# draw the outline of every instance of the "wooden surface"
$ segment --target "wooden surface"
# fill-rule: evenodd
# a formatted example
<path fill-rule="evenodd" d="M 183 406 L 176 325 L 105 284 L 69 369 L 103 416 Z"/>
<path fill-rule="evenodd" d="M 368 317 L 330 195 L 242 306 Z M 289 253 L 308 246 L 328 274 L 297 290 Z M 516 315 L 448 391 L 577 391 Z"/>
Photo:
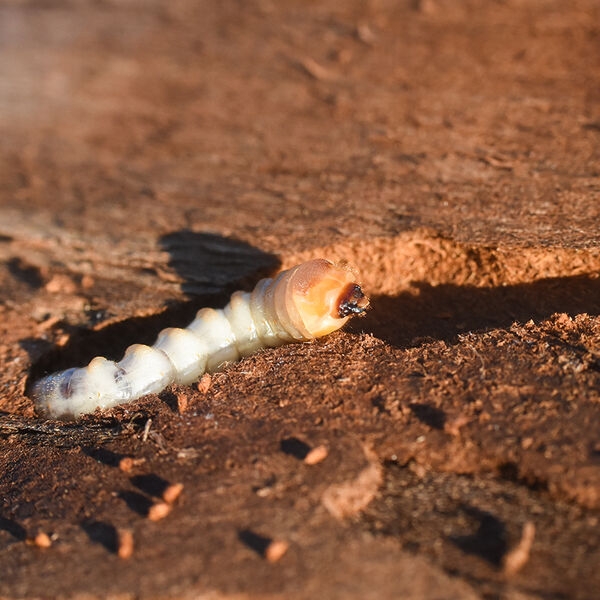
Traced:
<path fill-rule="evenodd" d="M 361 598 L 595 598 L 600 585 L 600 149 L 600 8 L 594 0 L 419 1 L 318 2 L 104 1 L 0 3 L 0 595 L 4 597 Z M 374 306 L 366 318 L 320 342 L 264 351 L 193 387 L 177 387 L 122 408 L 71 424 L 38 420 L 27 394 L 28 384 L 46 372 L 84 364 L 98 353 L 118 359 L 131 342 L 151 342 L 163 326 L 186 326 L 201 305 L 222 306 L 233 289 L 251 287 L 258 278 L 317 255 L 357 266 Z M 166 486 L 185 485 L 167 516 L 157 522 L 147 516 Z M 324 458 L 313 465 L 303 459 L 316 447 Z"/>

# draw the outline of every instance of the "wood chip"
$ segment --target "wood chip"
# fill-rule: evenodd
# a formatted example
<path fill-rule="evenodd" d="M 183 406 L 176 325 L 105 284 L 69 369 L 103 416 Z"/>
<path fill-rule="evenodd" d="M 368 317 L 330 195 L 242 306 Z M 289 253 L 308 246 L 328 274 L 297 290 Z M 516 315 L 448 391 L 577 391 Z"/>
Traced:
<path fill-rule="evenodd" d="M 340 520 L 356 515 L 366 508 L 375 497 L 379 488 L 383 482 L 383 473 L 382 468 L 373 452 L 365 447 L 365 454 L 369 461 L 369 465 L 362 470 L 356 478 L 339 484 L 331 484 L 324 492 L 321 499 L 322 503 L 331 515 Z"/>
<path fill-rule="evenodd" d="M 204 394 L 207 393 L 211 385 L 212 377 L 209 373 L 205 373 L 200 379 L 197 383 L 196 386 L 199 392 Z"/>
<path fill-rule="evenodd" d="M 77 290 L 77 286 L 73 280 L 66 275 L 62 274 L 56 274 L 47 282 L 45 286 L 45 290 L 50 293 L 59 293 L 72 294 Z"/>
<path fill-rule="evenodd" d="M 168 504 L 173 504 L 177 499 L 180 495 L 183 489 L 183 484 L 179 483 L 168 485 L 162 494 L 162 499 Z"/>
<path fill-rule="evenodd" d="M 366 23 L 362 23 L 357 26 L 357 35 L 360 41 L 368 45 L 374 44 L 376 38 L 370 26 Z"/>
<path fill-rule="evenodd" d="M 535 440 L 531 437 L 526 437 L 521 440 L 521 447 L 526 450 L 530 448 L 533 444 Z"/>
<path fill-rule="evenodd" d="M 327 447 L 323 445 L 319 445 L 310 450 L 304 459 L 304 463 L 308 465 L 314 465 L 319 463 L 323 461 L 328 455 L 328 451 Z"/>
<path fill-rule="evenodd" d="M 437 5 L 435 0 L 417 0 L 416 5 L 416 9 L 417 11 L 427 15 L 433 15 L 438 9 Z"/>
<path fill-rule="evenodd" d="M 300 64 L 307 74 L 317 80 L 322 81 L 330 81 L 336 78 L 335 74 L 312 59 L 312 58 L 308 57 L 300 61 Z"/>
<path fill-rule="evenodd" d="M 39 324 L 39 326 L 40 330 L 45 331 L 50 329 L 53 327 L 62 320 L 62 316 L 51 316 L 46 319 Z"/>
<path fill-rule="evenodd" d="M 124 472 L 129 472 L 133 469 L 134 463 L 133 458 L 129 457 L 125 457 L 120 459 L 119 464 L 119 469 Z"/>
<path fill-rule="evenodd" d="M 470 418 L 466 415 L 460 415 L 455 418 L 444 423 L 443 431 L 449 434 L 449 435 L 456 436 L 460 435 L 460 429 L 466 425 L 470 422 Z"/>
<path fill-rule="evenodd" d="M 117 553 L 120 559 L 128 559 L 132 556 L 134 549 L 134 540 L 132 531 L 128 529 L 122 529 L 118 531 L 118 549 Z"/>
<path fill-rule="evenodd" d="M 56 345 L 59 347 L 64 347 L 70 341 L 71 337 L 69 334 L 65 333 L 61 334 L 56 340 Z"/>
<path fill-rule="evenodd" d="M 531 549 L 535 535 L 535 525 L 530 520 L 524 524 L 521 539 L 515 547 L 504 556 L 503 563 L 503 570 L 504 574 L 509 576 L 514 575 L 523 568 L 528 561 L 530 556 Z"/>
<path fill-rule="evenodd" d="M 82 277 L 81 281 L 81 285 L 84 289 L 88 289 L 92 288 L 95 284 L 95 279 L 91 276 L 86 274 Z"/>
<path fill-rule="evenodd" d="M 149 417 L 145 424 L 142 436 L 142 442 L 147 442 L 151 427 L 152 423 L 152 419 L 150 418 Z"/>
<path fill-rule="evenodd" d="M 273 488 L 269 486 L 265 486 L 256 490 L 256 492 L 255 492 L 258 497 L 265 498 L 269 496 L 273 493 Z"/>
<path fill-rule="evenodd" d="M 52 544 L 51 538 L 44 532 L 39 532 L 36 536 L 29 541 L 29 543 L 38 547 L 44 549 L 50 548 Z"/>
<path fill-rule="evenodd" d="M 179 414 L 183 414 L 187 412 L 189 407 L 189 403 L 188 398 L 186 393 L 176 392 L 177 407 Z"/>
<path fill-rule="evenodd" d="M 159 502 L 152 505 L 149 510 L 147 516 L 149 520 L 155 522 L 160 520 L 166 517 L 171 511 L 171 505 L 165 502 Z"/>
<path fill-rule="evenodd" d="M 280 560 L 285 554 L 289 548 L 288 542 L 281 540 L 272 540 L 269 544 L 265 550 L 264 556 L 269 563 L 274 563 Z"/>
<path fill-rule="evenodd" d="M 130 472 L 136 467 L 141 465 L 145 463 L 146 459 L 144 458 L 140 458 L 124 457 L 119 461 L 118 468 L 124 472 Z"/>

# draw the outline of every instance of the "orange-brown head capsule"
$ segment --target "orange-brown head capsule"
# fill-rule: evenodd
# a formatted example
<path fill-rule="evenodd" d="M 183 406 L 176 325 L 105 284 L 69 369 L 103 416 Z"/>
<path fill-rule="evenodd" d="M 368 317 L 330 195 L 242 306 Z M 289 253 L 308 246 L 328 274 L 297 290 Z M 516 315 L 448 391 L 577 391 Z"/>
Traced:
<path fill-rule="evenodd" d="M 325 259 L 316 259 L 300 265 L 293 270 L 288 288 L 288 300 L 294 304 L 295 312 L 302 323 L 293 323 L 300 329 L 305 330 L 307 339 L 323 336 L 342 327 L 352 315 L 361 315 L 369 305 L 369 301 L 362 291 L 353 272 L 347 266 L 337 266 Z"/>

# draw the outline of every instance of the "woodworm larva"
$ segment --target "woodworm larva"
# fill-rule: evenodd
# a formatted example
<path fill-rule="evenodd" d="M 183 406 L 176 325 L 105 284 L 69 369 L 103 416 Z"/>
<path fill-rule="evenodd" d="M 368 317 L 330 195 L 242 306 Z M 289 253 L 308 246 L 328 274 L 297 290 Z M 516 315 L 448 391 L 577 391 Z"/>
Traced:
<path fill-rule="evenodd" d="M 309 340 L 326 335 L 342 327 L 351 316 L 362 314 L 369 304 L 349 267 L 335 265 L 325 259 L 315 259 L 282 272 L 273 279 L 262 279 L 251 292 L 235 292 L 224 309 L 202 308 L 187 328 L 167 328 L 160 332 L 154 346 L 135 344 L 127 349 L 121 361 L 116 362 L 97 356 L 86 367 L 70 369 L 52 374 L 34 384 L 31 394 L 39 414 L 54 418 L 71 418 L 131 401 L 148 394 L 160 392 L 171 383 L 189 384 L 195 381 L 205 372 L 215 371 L 223 364 L 251 354 L 262 348 Z"/>

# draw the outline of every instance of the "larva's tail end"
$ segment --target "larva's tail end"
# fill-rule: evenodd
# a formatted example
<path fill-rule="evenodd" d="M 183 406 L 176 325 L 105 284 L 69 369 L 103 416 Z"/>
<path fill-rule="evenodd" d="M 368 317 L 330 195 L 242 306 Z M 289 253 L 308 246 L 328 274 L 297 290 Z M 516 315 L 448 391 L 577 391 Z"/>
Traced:
<path fill-rule="evenodd" d="M 305 328 L 314 338 L 323 336 L 341 328 L 352 316 L 363 314 L 369 305 L 369 301 L 356 280 L 356 274 L 346 265 L 337 266 L 327 260 L 317 259 L 303 264 L 297 267 L 298 271 L 294 279 L 294 301 Z"/>
<path fill-rule="evenodd" d="M 65 394 L 68 389 L 68 383 L 72 374 L 77 369 L 69 369 L 69 370 L 50 375 L 36 382 L 29 391 L 29 395 L 32 399 L 34 403 L 36 414 L 40 417 L 48 419 L 70 419 L 75 417 L 69 410 L 64 408 L 65 402 Z"/>
<path fill-rule="evenodd" d="M 68 420 L 77 418 L 84 414 L 91 414 L 98 408 L 103 409 L 110 408 L 131 398 L 129 380 L 123 376 L 122 371 L 116 363 L 101 357 L 97 357 L 91 361 L 87 367 L 69 369 L 51 374 L 38 381 L 33 385 L 29 394 L 34 401 L 36 412 L 39 416 L 54 419 Z"/>

